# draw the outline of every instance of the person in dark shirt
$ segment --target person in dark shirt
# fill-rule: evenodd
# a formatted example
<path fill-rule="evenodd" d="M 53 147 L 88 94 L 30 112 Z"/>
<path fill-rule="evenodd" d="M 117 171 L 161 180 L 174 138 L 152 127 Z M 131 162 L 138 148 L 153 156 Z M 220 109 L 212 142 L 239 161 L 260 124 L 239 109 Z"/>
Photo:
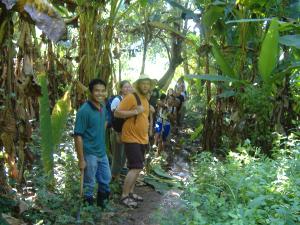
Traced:
<path fill-rule="evenodd" d="M 149 102 L 151 106 L 152 105 L 155 109 L 156 107 L 156 105 L 159 98 L 159 90 L 158 88 L 154 88 L 152 91 Z"/>
<path fill-rule="evenodd" d="M 150 95 L 149 103 L 154 109 L 154 113 L 152 115 L 152 119 L 151 117 L 152 121 L 151 126 L 153 126 L 149 129 L 153 130 L 155 126 L 155 122 L 157 117 L 157 104 L 159 97 L 160 93 L 158 88 L 156 86 L 151 92 L 151 97 Z M 151 133 L 152 135 L 152 132 Z M 152 142 L 152 139 L 151 140 Z"/>
<path fill-rule="evenodd" d="M 94 192 L 95 180 L 98 184 L 97 205 L 104 208 L 109 198 L 110 190 L 109 184 L 111 179 L 111 173 L 109 163 L 106 152 L 105 136 L 105 132 L 107 120 L 107 111 L 104 103 L 106 95 L 106 83 L 99 79 L 94 79 L 89 83 L 90 99 L 81 106 L 77 113 L 74 131 L 74 135 L 75 147 L 79 162 L 79 169 L 84 172 L 84 181 L 83 185 L 84 189 L 84 201 L 91 205 L 95 202 L 93 196 Z"/>
<path fill-rule="evenodd" d="M 176 120 L 178 128 L 179 127 L 181 126 L 182 110 L 182 106 L 184 102 L 185 99 L 183 95 L 182 94 L 181 90 L 177 89 L 175 95 L 176 95 L 177 107 L 177 115 Z"/>

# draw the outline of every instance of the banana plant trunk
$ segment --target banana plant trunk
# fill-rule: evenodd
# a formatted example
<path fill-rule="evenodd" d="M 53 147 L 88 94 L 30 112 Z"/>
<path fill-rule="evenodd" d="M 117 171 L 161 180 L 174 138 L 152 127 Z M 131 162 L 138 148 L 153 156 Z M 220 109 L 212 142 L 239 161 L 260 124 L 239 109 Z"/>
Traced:
<path fill-rule="evenodd" d="M 79 80 L 86 88 L 90 81 L 94 78 L 96 78 L 96 72 L 98 68 L 99 64 L 99 54 L 101 43 L 100 32 L 95 23 L 98 19 L 100 17 L 100 13 L 101 9 L 99 9 L 94 6 L 86 4 L 81 6 L 80 9 L 81 12 L 79 18 L 80 23 L 79 32 Z M 83 93 L 78 90 L 76 92 L 76 102 L 75 104 L 77 108 L 85 101 L 86 97 Z"/>
<path fill-rule="evenodd" d="M 213 115 L 214 113 L 211 106 L 211 83 L 210 81 L 206 81 L 206 88 L 207 106 L 206 115 L 204 121 L 204 127 L 202 135 L 202 146 L 203 150 L 208 150 L 208 151 L 212 150 L 213 144 Z M 209 54 L 207 50 L 205 53 L 205 74 L 209 74 L 210 71 L 209 66 L 210 66 L 209 61 Z"/>

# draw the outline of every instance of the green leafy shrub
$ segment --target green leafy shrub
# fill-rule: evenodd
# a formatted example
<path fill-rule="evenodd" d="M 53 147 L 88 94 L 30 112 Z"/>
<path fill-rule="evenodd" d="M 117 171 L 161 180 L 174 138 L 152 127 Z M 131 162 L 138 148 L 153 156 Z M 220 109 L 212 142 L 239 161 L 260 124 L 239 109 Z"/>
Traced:
<path fill-rule="evenodd" d="M 266 152 L 270 150 L 272 147 L 273 138 L 272 135 L 271 119 L 273 107 L 272 104 L 272 99 L 269 93 L 268 89 L 258 87 L 258 86 L 249 85 L 245 88 L 244 92 L 240 93 L 239 98 L 239 102 L 242 107 L 240 114 L 239 128 L 241 137 L 242 140 L 249 138 L 254 145 L 259 146 Z"/>
<path fill-rule="evenodd" d="M 49 224 L 62 225 L 77 224 L 76 216 L 80 208 L 80 218 L 81 224 L 95 224 L 99 221 L 101 216 L 100 209 L 97 207 L 88 207 L 82 204 L 82 200 L 80 197 L 80 174 L 76 158 L 76 153 L 74 152 L 73 139 L 67 132 L 64 132 L 63 139 L 63 144 L 59 145 L 59 150 L 53 154 L 54 162 L 54 175 L 56 183 L 55 187 L 50 190 L 47 186 L 48 179 L 41 166 L 39 166 L 40 161 L 37 161 L 31 172 L 25 174 L 26 180 L 31 181 L 34 185 L 35 191 L 35 195 L 34 199 L 24 200 L 30 205 L 29 209 L 22 214 L 22 219 L 29 224 Z M 36 146 L 40 146 L 41 139 L 35 134 L 34 145 Z M 68 121 L 68 131 L 72 128 L 73 121 Z"/>
<path fill-rule="evenodd" d="M 195 156 L 194 167 L 192 174 L 192 178 L 182 196 L 185 201 L 185 206 L 184 210 L 179 211 L 176 217 L 172 217 L 173 212 L 165 213 L 159 217 L 161 220 L 160 224 L 168 224 L 172 220 L 173 224 L 251 224 L 299 224 L 300 220 L 299 212 L 300 208 L 300 193 L 299 188 L 300 180 L 299 141 L 294 141 L 292 146 L 274 149 L 274 160 L 266 157 L 260 153 L 260 149 L 254 148 L 248 142 L 243 145 L 238 147 L 237 152 L 230 152 L 225 162 L 220 161 L 210 153 L 205 152 Z"/>

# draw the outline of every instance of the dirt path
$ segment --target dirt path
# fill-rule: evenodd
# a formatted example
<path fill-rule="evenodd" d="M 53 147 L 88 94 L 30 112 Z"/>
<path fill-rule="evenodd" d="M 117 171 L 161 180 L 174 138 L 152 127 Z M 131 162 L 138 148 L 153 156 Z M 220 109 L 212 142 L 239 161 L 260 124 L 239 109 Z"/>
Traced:
<path fill-rule="evenodd" d="M 182 201 L 180 197 L 182 190 L 172 189 L 168 191 L 163 194 L 160 194 L 151 187 L 145 184 L 145 185 L 136 187 L 136 193 L 140 195 L 144 198 L 143 202 L 139 203 L 139 207 L 136 209 L 129 209 L 122 206 L 118 203 L 118 198 L 114 199 L 112 204 L 115 209 L 116 207 L 116 212 L 108 212 L 103 214 L 100 224 L 111 225 L 155 225 L 159 224 L 159 218 L 157 218 L 156 213 L 159 211 L 167 214 L 169 210 L 173 208 L 177 209 L 182 206 Z M 188 179 L 189 175 L 189 164 L 187 161 L 187 156 L 190 153 L 185 149 L 186 145 L 173 144 L 175 145 L 170 146 L 168 153 L 169 169 L 168 173 L 173 176 L 184 180 Z M 177 135 L 185 138 L 185 134 L 181 133 Z"/>
<path fill-rule="evenodd" d="M 139 203 L 139 207 L 136 209 L 128 209 L 124 207 L 119 205 L 115 205 L 117 212 L 111 212 L 104 213 L 100 224 L 115 225 L 157 225 L 158 223 L 154 221 L 159 221 L 159 218 L 157 218 L 156 213 L 159 211 L 173 208 L 177 208 L 180 204 L 180 191 L 176 190 L 171 190 L 162 195 L 158 193 L 152 188 L 148 186 L 141 186 L 136 188 L 136 193 L 140 195 L 144 198 L 143 202 Z"/>
<path fill-rule="evenodd" d="M 146 225 L 154 224 L 151 221 L 151 216 L 155 210 L 159 208 L 162 198 L 163 197 L 149 186 L 136 187 L 136 193 L 140 195 L 144 198 L 144 201 L 140 203 L 138 209 L 128 209 L 120 205 L 116 206 L 118 211 L 114 213 L 108 213 L 107 218 L 103 217 L 101 224 L 118 225 L 120 224 L 125 225 Z"/>

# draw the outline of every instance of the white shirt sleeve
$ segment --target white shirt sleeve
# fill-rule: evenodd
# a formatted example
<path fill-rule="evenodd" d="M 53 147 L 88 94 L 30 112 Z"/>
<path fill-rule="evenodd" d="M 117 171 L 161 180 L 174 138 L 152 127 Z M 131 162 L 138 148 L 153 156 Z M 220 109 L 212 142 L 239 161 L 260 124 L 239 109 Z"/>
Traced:
<path fill-rule="evenodd" d="M 112 102 L 111 105 L 111 111 L 113 111 L 117 108 L 120 103 L 120 101 L 119 97 L 115 97 Z"/>

